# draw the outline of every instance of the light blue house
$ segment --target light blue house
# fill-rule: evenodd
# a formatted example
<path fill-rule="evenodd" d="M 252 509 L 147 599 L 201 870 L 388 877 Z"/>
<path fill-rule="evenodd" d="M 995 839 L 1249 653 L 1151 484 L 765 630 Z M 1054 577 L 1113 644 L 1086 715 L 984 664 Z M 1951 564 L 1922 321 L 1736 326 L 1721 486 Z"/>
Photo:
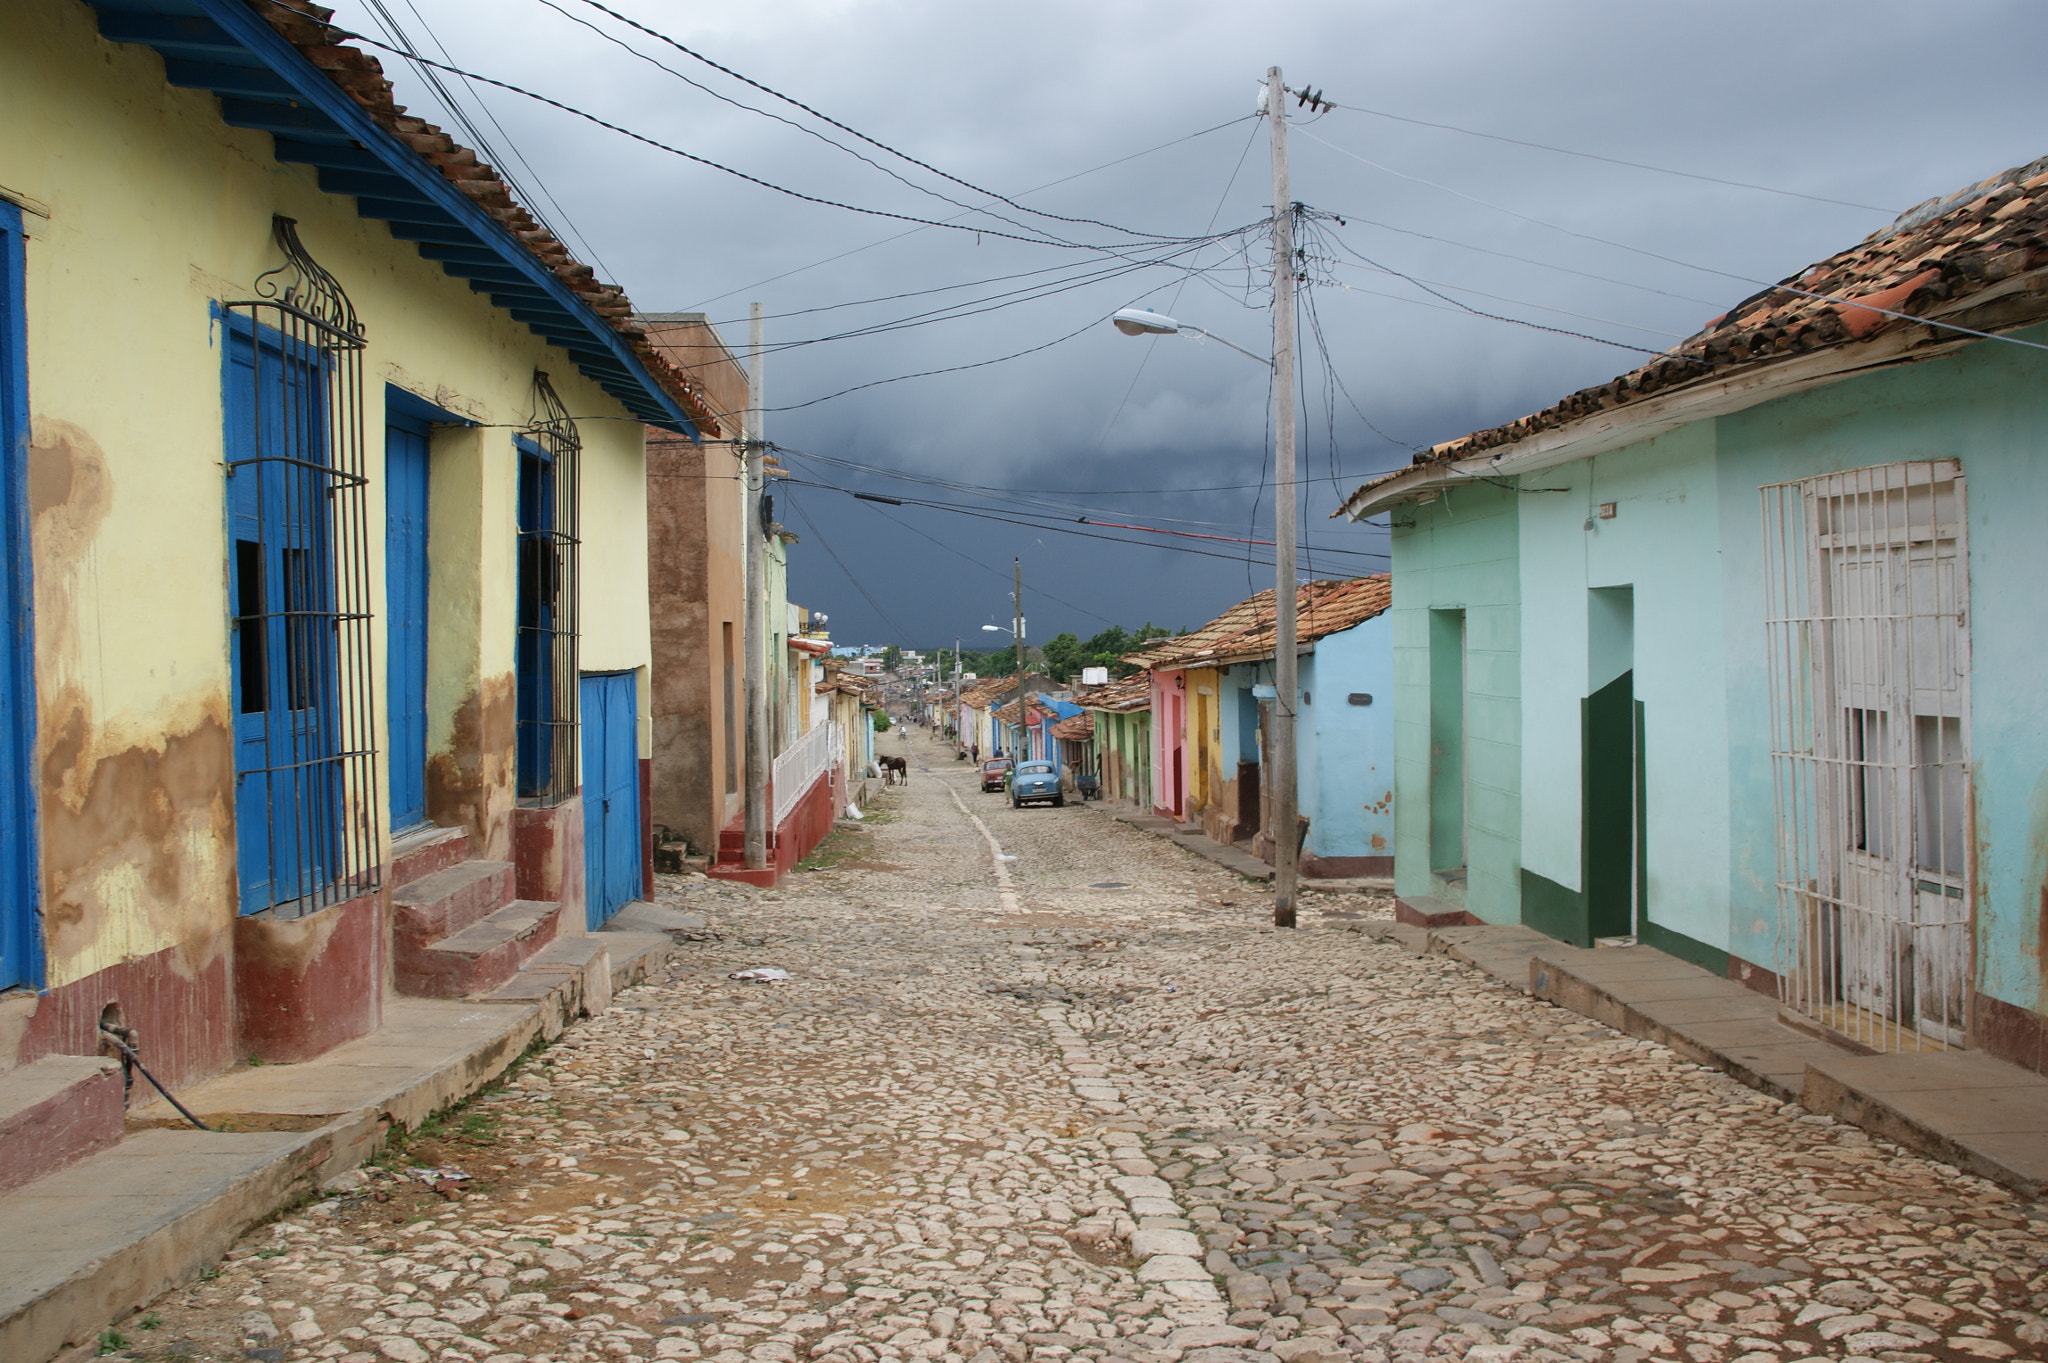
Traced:
<path fill-rule="evenodd" d="M 1773 993 L 1820 1028 L 1872 1050 L 1972 1047 L 2043 1069 L 2048 947 L 2048 647 L 2039 586 L 2048 576 L 2048 160 L 1914 210 L 1887 230 L 1752 297 L 1652 364 L 1517 422 L 1434 447 L 1405 469 L 1360 488 L 1343 508 L 1354 519 L 1390 514 L 1394 549 L 1397 897 L 1408 920 L 1524 922 L 1578 944 L 1627 935 Z"/>
<path fill-rule="evenodd" d="M 1306 582 L 1298 588 L 1297 802 L 1311 826 L 1298 863 L 1302 874 L 1317 877 L 1384 876 L 1393 872 L 1394 734 L 1390 579 L 1379 576 Z M 1228 844 L 1248 839 L 1255 854 L 1270 861 L 1273 853 L 1271 794 L 1264 776 L 1275 694 L 1273 592 L 1246 599 L 1191 634 L 1154 642 L 1130 659 L 1151 669 L 1154 725 L 1153 791 L 1158 811 L 1201 826 L 1209 837 Z"/>

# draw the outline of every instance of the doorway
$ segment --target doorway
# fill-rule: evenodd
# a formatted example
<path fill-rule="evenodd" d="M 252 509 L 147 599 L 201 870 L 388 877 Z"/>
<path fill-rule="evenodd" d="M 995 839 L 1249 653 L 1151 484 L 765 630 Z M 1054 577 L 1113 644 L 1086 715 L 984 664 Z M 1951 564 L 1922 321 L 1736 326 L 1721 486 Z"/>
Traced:
<path fill-rule="evenodd" d="M 236 834 L 241 913 L 248 914 L 309 897 L 330 880 L 339 852 L 340 773 L 337 769 L 333 550 L 329 503 L 334 481 L 328 467 L 326 381 L 317 353 L 235 315 L 226 329 L 226 437 L 232 645 L 230 652 L 234 726 Z"/>
<path fill-rule="evenodd" d="M 1882 1052 L 1960 1047 L 1966 1042 L 1973 894 L 1968 844 L 1970 769 L 1969 650 L 1965 480 L 1958 460 L 1928 460 L 1869 468 L 1763 488 L 1779 847 L 1780 936 L 1789 948 L 1779 970 L 1786 1003 L 1860 1045 Z"/>
<path fill-rule="evenodd" d="M 641 823 L 639 805 L 638 719 L 636 676 L 630 672 L 582 676 L 582 795 L 584 800 L 587 926 L 594 930 L 642 894 Z"/>
<path fill-rule="evenodd" d="M 388 410 L 386 421 L 386 636 L 388 760 L 391 830 L 395 835 L 426 824 L 425 790 L 429 573 L 428 543 L 430 426 L 425 420 Z"/>
<path fill-rule="evenodd" d="M 1642 703 L 1635 698 L 1633 682 L 1633 587 L 1593 588 L 1588 594 L 1588 695 L 1582 703 L 1582 814 L 1587 930 L 1592 940 L 1636 936 L 1643 926 L 1646 880 L 1643 855 L 1644 783 Z"/>

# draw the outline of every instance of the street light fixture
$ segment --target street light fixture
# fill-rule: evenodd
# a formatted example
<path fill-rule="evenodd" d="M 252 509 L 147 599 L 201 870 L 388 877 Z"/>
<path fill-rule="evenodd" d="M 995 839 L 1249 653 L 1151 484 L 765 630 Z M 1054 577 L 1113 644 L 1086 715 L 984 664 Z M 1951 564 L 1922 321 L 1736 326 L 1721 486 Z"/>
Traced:
<path fill-rule="evenodd" d="M 1276 926 L 1295 927 L 1298 844 L 1295 736 L 1296 707 L 1299 703 L 1296 612 L 1296 517 L 1299 464 L 1296 441 L 1295 316 L 1294 290 L 1298 269 L 1293 234 L 1294 205 L 1290 196 L 1286 140 L 1285 87 L 1280 67 L 1269 68 L 1261 111 L 1269 120 L 1273 189 L 1273 354 L 1270 362 L 1227 342 L 1222 343 L 1271 368 L 1275 444 L 1275 680 L 1273 765 L 1275 866 L 1274 919 Z M 1209 334 L 1147 309 L 1126 308 L 1113 315 L 1112 324 L 1125 335 Z"/>
<path fill-rule="evenodd" d="M 1111 318 L 1112 323 L 1119 331 L 1128 336 L 1182 334 L 1205 340 L 1213 340 L 1267 367 L 1272 367 L 1272 362 L 1191 324 L 1185 324 L 1149 309 L 1128 308 L 1117 311 Z"/>

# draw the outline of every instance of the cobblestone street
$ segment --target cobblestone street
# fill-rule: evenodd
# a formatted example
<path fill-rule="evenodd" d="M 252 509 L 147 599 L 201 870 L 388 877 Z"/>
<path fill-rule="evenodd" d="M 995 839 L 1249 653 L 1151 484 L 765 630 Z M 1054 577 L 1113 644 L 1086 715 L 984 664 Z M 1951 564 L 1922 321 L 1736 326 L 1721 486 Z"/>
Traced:
<path fill-rule="evenodd" d="M 536 1054 L 505 1082 L 314 1202 L 248 1234 L 219 1271 L 118 1326 L 135 1356 L 405 1363 L 626 1358 L 1027 1363 L 1112 1357 L 1143 1363 L 1320 1363 L 1321 1359 L 1999 1359 L 2048 1357 L 2047 1210 L 1511 990 L 1490 977 L 1366 932 L 1390 900 L 1310 895 L 1298 932 L 1271 930 L 1264 889 L 1089 808 L 1013 810 L 940 746 L 891 734 L 883 750 L 911 755 L 911 778 L 776 890 L 665 877 L 663 902 L 706 917 L 667 970 Z M 786 969 L 788 982 L 744 984 L 727 975 L 753 966 Z"/>

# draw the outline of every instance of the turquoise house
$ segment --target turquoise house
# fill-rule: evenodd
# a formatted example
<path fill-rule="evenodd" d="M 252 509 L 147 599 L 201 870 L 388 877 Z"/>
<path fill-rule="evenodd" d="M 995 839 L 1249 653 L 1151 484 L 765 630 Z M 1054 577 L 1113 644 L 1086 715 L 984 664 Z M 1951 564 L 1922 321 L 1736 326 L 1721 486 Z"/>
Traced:
<path fill-rule="evenodd" d="M 1875 1051 L 1975 1048 L 2042 1070 L 2048 994 L 2048 644 L 2037 585 L 2048 578 L 2048 467 L 2048 159 L 1922 206 L 1863 242 L 1753 296 L 1651 364 L 1524 419 L 1440 445 L 1354 493 L 1340 513 L 1392 523 L 1397 896 L 1409 922 L 1524 922 L 1579 945 L 1628 936 L 1767 990 L 1823 1031 Z"/>

